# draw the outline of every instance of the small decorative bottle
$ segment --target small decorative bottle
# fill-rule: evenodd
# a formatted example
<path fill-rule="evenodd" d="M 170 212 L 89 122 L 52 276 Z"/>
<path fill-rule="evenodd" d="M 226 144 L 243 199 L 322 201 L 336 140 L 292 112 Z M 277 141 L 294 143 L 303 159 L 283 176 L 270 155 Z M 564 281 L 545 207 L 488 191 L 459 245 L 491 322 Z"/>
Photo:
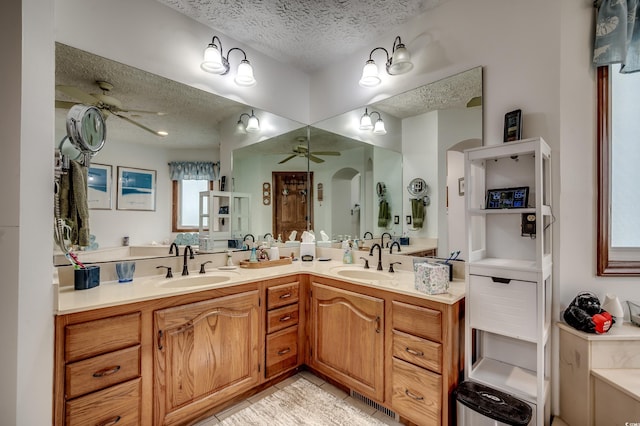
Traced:
<path fill-rule="evenodd" d="M 233 262 L 232 253 L 230 250 L 227 250 L 226 254 L 227 260 L 226 265 L 229 266 L 234 266 Z"/>
<path fill-rule="evenodd" d="M 249 260 L 251 262 L 258 262 L 256 247 L 255 243 L 253 244 L 252 245 L 251 252 Z"/>

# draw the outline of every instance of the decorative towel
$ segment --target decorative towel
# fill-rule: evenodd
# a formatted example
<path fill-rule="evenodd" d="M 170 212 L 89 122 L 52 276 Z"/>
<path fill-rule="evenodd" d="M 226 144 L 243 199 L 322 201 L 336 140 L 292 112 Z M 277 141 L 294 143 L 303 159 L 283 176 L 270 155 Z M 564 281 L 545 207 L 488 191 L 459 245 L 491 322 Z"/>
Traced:
<path fill-rule="evenodd" d="M 384 199 L 380 201 L 379 208 L 378 223 L 378 227 L 385 228 L 386 228 L 391 217 L 389 206 L 388 202 Z"/>
<path fill-rule="evenodd" d="M 77 245 L 85 247 L 91 245 L 89 225 L 89 212 L 87 198 L 87 183 L 88 169 L 75 160 L 71 160 L 69 171 L 61 177 L 60 188 L 60 207 L 61 217 L 71 228 L 71 243 Z"/>
<path fill-rule="evenodd" d="M 422 228 L 424 221 L 425 212 L 423 200 L 415 198 L 411 200 L 412 215 L 414 228 Z"/>

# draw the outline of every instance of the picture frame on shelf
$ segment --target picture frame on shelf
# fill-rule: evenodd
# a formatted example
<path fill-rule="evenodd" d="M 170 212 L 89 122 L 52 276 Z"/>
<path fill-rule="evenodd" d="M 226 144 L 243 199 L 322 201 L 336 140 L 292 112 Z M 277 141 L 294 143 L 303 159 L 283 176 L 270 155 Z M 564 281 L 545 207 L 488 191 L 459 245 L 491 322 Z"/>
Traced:
<path fill-rule="evenodd" d="M 510 142 L 520 140 L 522 137 L 522 113 L 521 109 L 516 109 L 505 114 L 504 125 L 504 142 Z"/>
<path fill-rule="evenodd" d="M 124 210 L 149 211 L 155 211 L 156 207 L 156 178 L 157 172 L 152 170 L 118 166 L 118 175 L 117 210 Z"/>
<path fill-rule="evenodd" d="M 91 163 L 88 170 L 87 181 L 87 203 L 89 209 L 102 210 L 108 210 L 112 209 L 112 167 L 113 166 L 95 163 Z"/>

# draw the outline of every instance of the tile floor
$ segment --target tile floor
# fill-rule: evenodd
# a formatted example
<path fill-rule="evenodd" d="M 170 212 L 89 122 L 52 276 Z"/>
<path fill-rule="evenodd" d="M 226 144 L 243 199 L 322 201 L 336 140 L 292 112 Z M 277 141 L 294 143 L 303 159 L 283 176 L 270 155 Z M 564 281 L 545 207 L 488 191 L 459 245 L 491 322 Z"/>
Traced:
<path fill-rule="evenodd" d="M 356 407 L 380 421 L 390 425 L 401 425 L 401 424 L 385 414 L 353 398 L 343 391 L 311 373 L 307 371 L 303 371 L 235 405 L 217 414 L 198 423 L 193 426 L 212 426 L 217 424 L 224 419 L 247 407 L 263 398 L 292 383 L 302 377 L 326 391 Z"/>
<path fill-rule="evenodd" d="M 345 392 L 311 373 L 307 371 L 303 371 L 299 373 L 229 408 L 211 417 L 201 421 L 193 426 L 210 426 L 217 425 L 219 422 L 265 397 L 290 384 L 302 377 L 326 391 L 356 407 L 380 421 L 388 425 L 403 425 L 394 419 L 379 411 L 350 396 Z M 568 426 L 566 423 L 556 416 L 552 422 L 552 426 Z"/>

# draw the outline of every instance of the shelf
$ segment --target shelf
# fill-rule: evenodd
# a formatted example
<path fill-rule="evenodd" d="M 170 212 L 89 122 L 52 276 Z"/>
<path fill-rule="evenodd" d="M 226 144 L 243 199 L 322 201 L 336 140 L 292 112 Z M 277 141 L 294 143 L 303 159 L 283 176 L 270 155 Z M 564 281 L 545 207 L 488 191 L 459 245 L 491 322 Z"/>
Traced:
<path fill-rule="evenodd" d="M 515 270 L 529 272 L 541 272 L 541 268 L 538 267 L 535 260 L 526 260 L 502 258 L 485 258 L 478 260 L 470 261 L 469 264 L 470 268 L 477 267 L 488 267 L 502 269 Z"/>
<path fill-rule="evenodd" d="M 482 358 L 473 368 L 469 375 L 470 378 L 491 387 L 493 387 L 535 404 L 537 403 L 537 383 L 536 372 L 520 367 L 488 358 Z M 549 381 L 545 379 L 544 390 L 544 395 L 549 389 Z"/>

